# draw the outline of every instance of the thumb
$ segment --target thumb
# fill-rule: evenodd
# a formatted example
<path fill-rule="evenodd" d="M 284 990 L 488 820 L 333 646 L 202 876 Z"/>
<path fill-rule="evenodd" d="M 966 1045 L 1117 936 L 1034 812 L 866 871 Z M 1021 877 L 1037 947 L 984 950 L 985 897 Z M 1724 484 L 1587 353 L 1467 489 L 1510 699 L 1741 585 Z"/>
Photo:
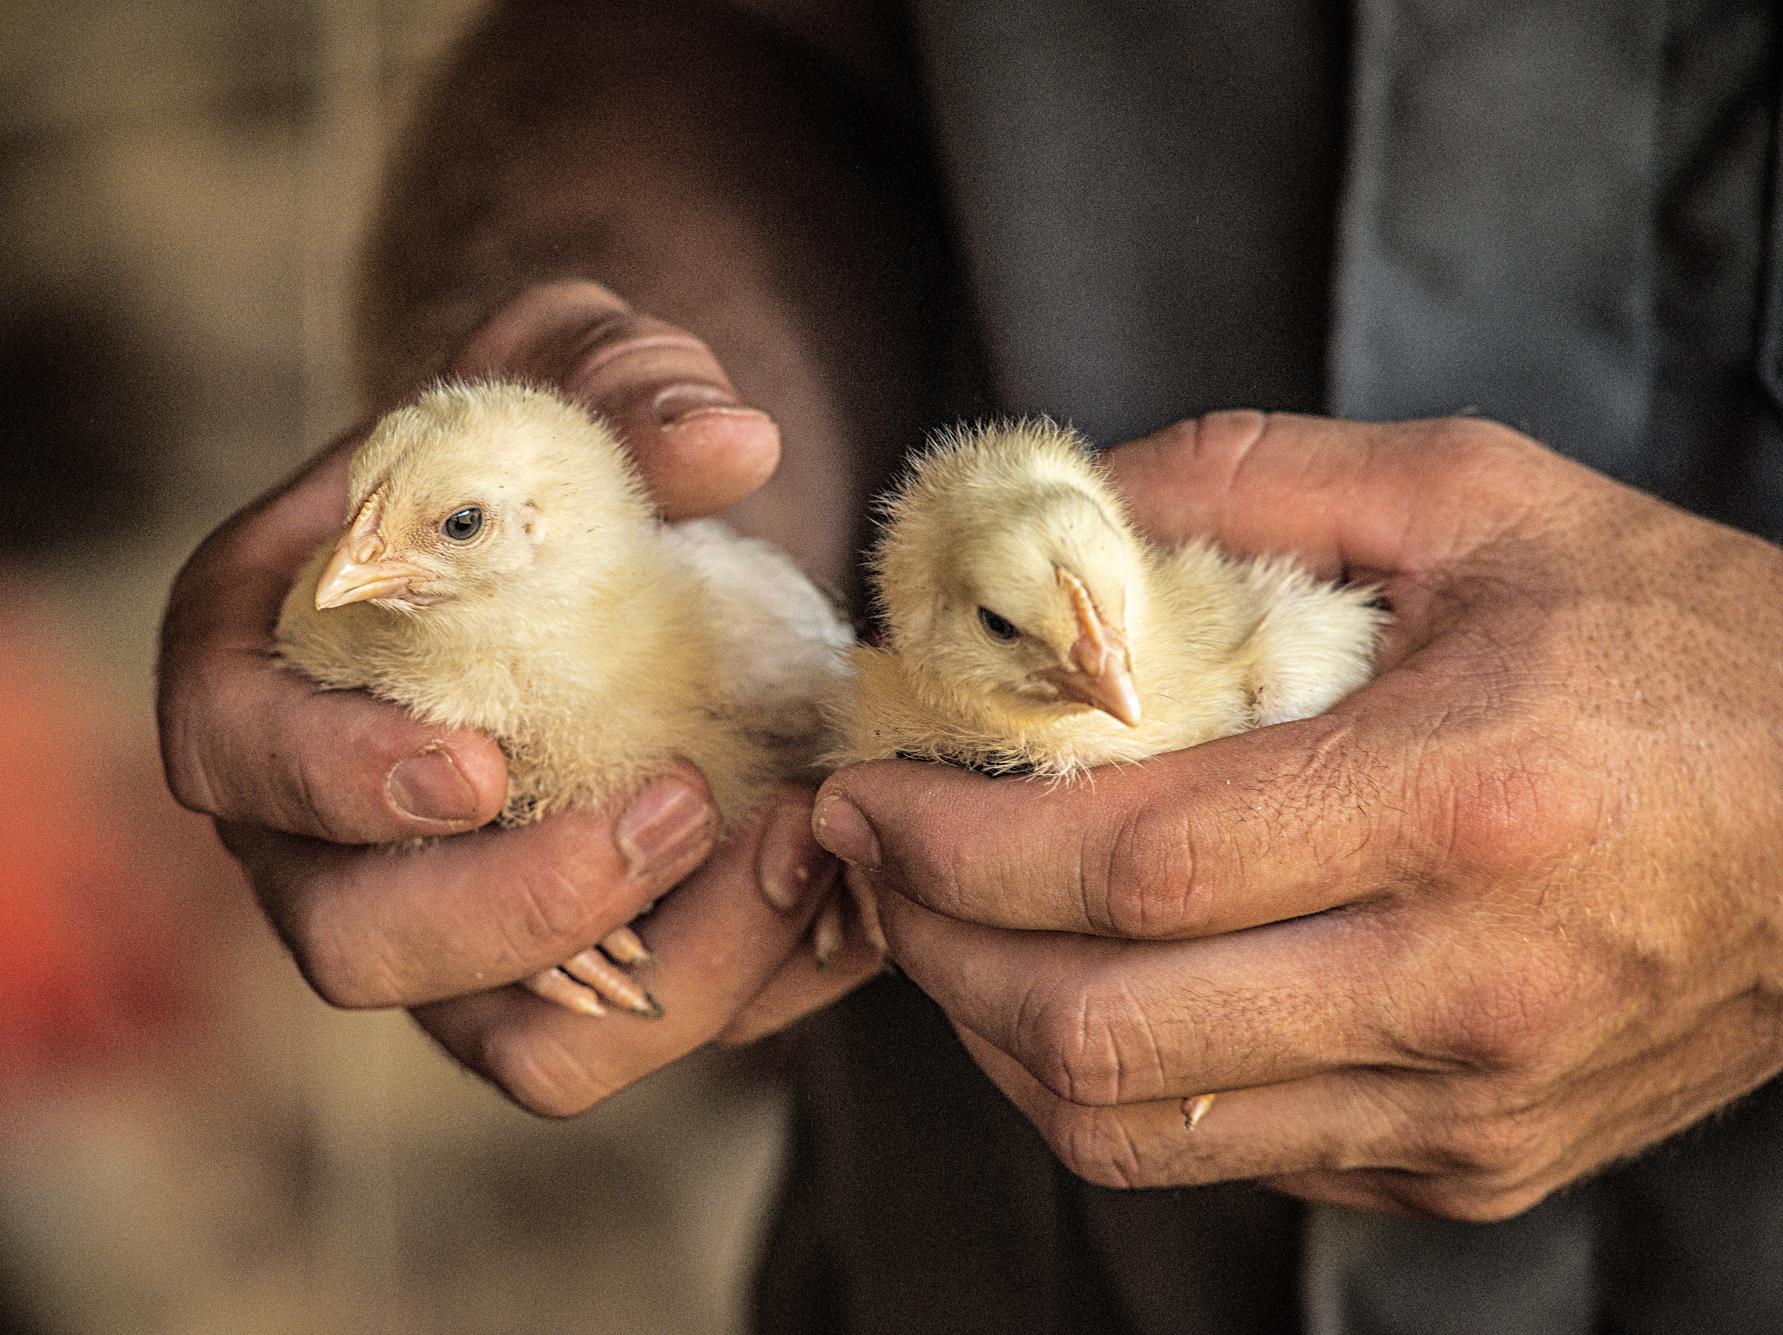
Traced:
<path fill-rule="evenodd" d="M 1573 467 L 1518 432 L 1489 421 L 1459 418 L 1391 423 L 1359 422 L 1286 414 L 1228 410 L 1177 424 L 1106 453 L 1104 459 L 1142 529 L 1165 542 L 1202 536 L 1243 555 L 1291 551 L 1321 575 L 1416 573 L 1481 544 L 1516 520 L 1540 490 L 1535 472 Z"/>
<path fill-rule="evenodd" d="M 501 308 L 472 335 L 449 369 L 455 375 L 517 378 L 558 388 L 608 421 L 632 453 L 654 498 L 668 519 L 685 519 L 716 513 L 742 500 L 768 480 L 780 459 L 779 428 L 765 412 L 741 402 L 731 382 L 706 344 L 677 326 L 637 312 L 609 289 L 589 281 L 565 280 L 532 287 Z"/>

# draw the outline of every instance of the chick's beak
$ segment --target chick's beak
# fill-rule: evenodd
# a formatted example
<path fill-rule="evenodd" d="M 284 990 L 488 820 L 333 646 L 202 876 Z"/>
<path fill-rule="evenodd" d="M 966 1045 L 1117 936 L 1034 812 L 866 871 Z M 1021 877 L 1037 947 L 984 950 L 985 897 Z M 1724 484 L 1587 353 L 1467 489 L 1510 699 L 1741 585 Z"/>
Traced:
<path fill-rule="evenodd" d="M 1100 709 L 1131 728 L 1141 721 L 1141 705 L 1133 678 L 1129 649 L 1120 631 L 1106 623 L 1082 579 L 1061 566 L 1056 571 L 1059 583 L 1071 599 L 1080 634 L 1070 650 L 1070 665 L 1055 669 L 1048 677 L 1065 698 Z"/>
<path fill-rule="evenodd" d="M 379 529 L 382 506 L 382 492 L 374 491 L 361 507 L 319 575 L 315 596 L 316 609 L 325 610 L 361 601 L 402 596 L 409 591 L 411 583 L 426 573 L 410 563 L 387 558 L 387 546 Z"/>

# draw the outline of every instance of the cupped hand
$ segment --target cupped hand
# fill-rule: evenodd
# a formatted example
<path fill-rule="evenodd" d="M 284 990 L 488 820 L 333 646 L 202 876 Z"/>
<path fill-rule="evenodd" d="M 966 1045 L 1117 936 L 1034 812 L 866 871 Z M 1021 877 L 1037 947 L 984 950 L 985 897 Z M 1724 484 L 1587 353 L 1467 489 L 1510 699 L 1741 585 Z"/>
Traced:
<path fill-rule="evenodd" d="M 297 567 L 344 518 L 346 461 L 361 432 L 321 453 L 293 480 L 231 519 L 200 547 L 175 582 L 163 630 L 158 709 L 168 783 L 181 803 L 211 815 L 309 982 L 335 1005 L 420 1007 L 417 1018 L 452 1052 L 527 1107 L 557 1115 L 576 1111 L 725 1031 L 750 1033 L 829 1001 L 872 971 L 855 952 L 815 975 L 801 959 L 805 926 L 836 869 L 809 836 L 809 792 L 784 787 L 753 823 L 715 850 L 717 819 L 702 778 L 684 766 L 610 810 L 566 813 L 521 829 L 484 828 L 506 799 L 506 762 L 487 736 L 425 724 L 360 692 L 322 691 L 275 663 L 269 635 Z M 610 420 L 633 452 L 665 516 L 688 519 L 726 509 L 771 476 L 779 455 L 779 431 L 767 414 L 742 403 L 710 352 L 692 334 L 635 312 L 597 284 L 562 281 L 526 291 L 475 332 L 450 370 L 462 376 L 497 375 L 556 385 Z M 574 1016 L 506 984 L 574 955 L 678 886 L 641 931 L 656 958 L 648 982 L 670 1011 L 665 1021 Z"/>
<path fill-rule="evenodd" d="M 1294 550 L 1327 575 L 1380 583 L 1396 617 L 1379 678 L 1324 717 L 1255 731 L 1057 787 L 892 761 L 839 772 L 818 795 L 818 840 L 872 879 L 895 960 L 945 1009 L 974 1057 L 1076 1173 L 1104 1185 L 1188 1185 L 1243 1177 L 1344 1206 L 1489 1221 L 1520 1212 L 1557 1188 L 1690 1125 L 1783 1069 L 1783 553 L 1610 482 L 1503 428 L 1472 420 L 1374 425 L 1240 413 L 1186 423 L 1111 453 L 1110 463 L 1143 525 L 1162 540 L 1204 534 L 1241 553 Z"/>

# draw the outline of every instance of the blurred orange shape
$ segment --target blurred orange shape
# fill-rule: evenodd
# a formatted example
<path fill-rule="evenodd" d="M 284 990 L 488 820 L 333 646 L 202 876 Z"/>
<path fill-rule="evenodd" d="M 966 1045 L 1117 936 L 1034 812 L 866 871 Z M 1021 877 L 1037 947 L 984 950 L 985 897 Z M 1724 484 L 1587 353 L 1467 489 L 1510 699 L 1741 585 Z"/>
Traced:
<path fill-rule="evenodd" d="M 0 1089 L 89 1068 L 191 1018 L 191 973 L 200 907 L 187 885 L 190 858 L 163 856 L 173 829 L 188 843 L 196 831 L 162 790 L 159 772 L 146 750 L 147 721 L 133 724 L 113 696 L 31 608 L 0 585 L 0 1006 Z"/>

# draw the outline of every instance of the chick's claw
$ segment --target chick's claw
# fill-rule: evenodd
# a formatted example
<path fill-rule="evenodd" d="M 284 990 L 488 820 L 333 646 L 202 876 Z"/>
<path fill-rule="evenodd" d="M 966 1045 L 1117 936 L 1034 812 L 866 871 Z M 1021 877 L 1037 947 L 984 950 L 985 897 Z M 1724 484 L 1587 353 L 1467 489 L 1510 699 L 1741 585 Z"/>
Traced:
<path fill-rule="evenodd" d="M 607 1015 L 606 1008 L 602 1005 L 594 992 L 558 968 L 550 968 L 523 980 L 521 985 L 543 999 L 575 1012 L 597 1018 Z"/>
<path fill-rule="evenodd" d="M 811 926 L 811 945 L 816 964 L 821 969 L 827 967 L 843 945 L 845 935 L 841 896 L 830 894 L 819 908 Z"/>
<path fill-rule="evenodd" d="M 524 986 L 542 998 L 579 1013 L 597 1017 L 605 1015 L 609 1004 L 651 1020 L 661 1018 L 664 1012 L 651 994 L 620 966 L 649 964 L 653 957 L 633 930 L 621 927 L 603 938 L 600 945 L 587 949 L 561 965 L 540 972 L 522 981 Z"/>
<path fill-rule="evenodd" d="M 850 868 L 845 874 L 844 883 L 861 925 L 862 932 L 867 942 L 882 962 L 889 956 L 889 947 L 879 916 L 876 897 L 865 875 L 857 868 Z"/>
<path fill-rule="evenodd" d="M 810 932 L 810 944 L 814 961 L 820 969 L 827 968 L 847 942 L 847 909 L 852 905 L 862 938 L 881 963 L 889 956 L 889 948 L 879 918 L 874 893 L 864 874 L 851 867 L 844 875 L 845 890 L 835 888 L 826 895 L 812 921 Z"/>
<path fill-rule="evenodd" d="M 611 932 L 599 942 L 600 949 L 616 963 L 630 967 L 647 965 L 653 962 L 653 957 L 639 936 L 629 927 L 622 926 Z"/>
<path fill-rule="evenodd" d="M 647 990 L 603 953 L 599 947 L 591 947 L 559 966 L 560 971 L 594 991 L 602 999 L 640 1016 L 652 1019 L 662 1018 L 663 1010 Z"/>

